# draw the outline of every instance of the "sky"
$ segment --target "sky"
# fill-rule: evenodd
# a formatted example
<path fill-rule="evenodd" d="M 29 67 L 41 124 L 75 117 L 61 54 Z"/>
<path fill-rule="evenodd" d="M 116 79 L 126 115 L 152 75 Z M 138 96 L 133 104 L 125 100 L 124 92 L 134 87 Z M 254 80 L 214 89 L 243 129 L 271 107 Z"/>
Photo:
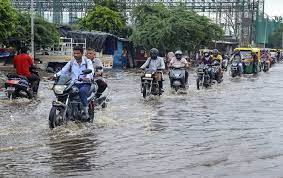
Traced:
<path fill-rule="evenodd" d="M 265 0 L 265 13 L 271 16 L 283 16 L 283 0 Z"/>

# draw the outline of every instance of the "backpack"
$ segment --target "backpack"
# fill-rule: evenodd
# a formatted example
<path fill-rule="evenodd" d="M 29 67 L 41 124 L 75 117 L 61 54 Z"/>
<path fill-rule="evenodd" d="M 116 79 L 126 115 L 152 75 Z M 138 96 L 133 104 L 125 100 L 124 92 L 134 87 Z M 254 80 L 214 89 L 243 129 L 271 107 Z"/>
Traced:
<path fill-rule="evenodd" d="M 72 67 L 75 60 L 72 59 L 70 62 L 69 74 L 70 73 L 72 73 Z M 87 60 L 88 59 L 84 58 L 85 64 L 84 64 L 86 68 L 87 69 L 88 69 L 88 65 Z"/>

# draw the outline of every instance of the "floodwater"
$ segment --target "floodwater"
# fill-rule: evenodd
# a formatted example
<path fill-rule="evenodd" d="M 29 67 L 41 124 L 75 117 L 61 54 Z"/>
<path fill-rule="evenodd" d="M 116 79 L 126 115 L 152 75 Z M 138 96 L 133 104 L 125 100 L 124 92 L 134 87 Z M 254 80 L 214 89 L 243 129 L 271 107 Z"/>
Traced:
<path fill-rule="evenodd" d="M 13 101 L 1 100 L 0 109 L 0 177 L 30 177 L 34 176 L 63 177 L 67 176 L 76 177 L 201 177 L 240 177 L 260 177 L 265 178 L 276 177 L 283 177 L 283 80 L 282 74 L 283 65 L 278 63 L 270 72 L 258 76 L 232 80 L 226 73 L 223 83 L 214 85 L 211 89 L 197 91 L 195 83 L 195 73 L 191 72 L 190 79 L 191 86 L 187 94 L 177 94 L 170 92 L 167 75 L 165 85 L 165 94 L 160 98 L 154 97 L 144 102 L 139 88 L 140 84 L 139 75 L 130 72 L 114 71 L 112 77 L 108 79 L 110 86 L 111 100 L 107 109 L 97 111 L 95 120 L 93 124 L 69 124 L 50 131 L 48 127 L 48 116 L 51 103 L 54 98 L 53 92 L 49 90 L 51 83 L 45 82 L 41 83 L 38 100 L 30 101 L 24 99 Z"/>

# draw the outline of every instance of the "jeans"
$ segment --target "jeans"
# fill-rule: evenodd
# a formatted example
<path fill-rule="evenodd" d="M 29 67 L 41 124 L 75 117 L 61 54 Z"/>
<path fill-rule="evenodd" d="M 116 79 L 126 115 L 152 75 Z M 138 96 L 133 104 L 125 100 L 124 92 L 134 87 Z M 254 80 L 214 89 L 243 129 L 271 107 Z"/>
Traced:
<path fill-rule="evenodd" d="M 82 83 L 80 84 L 76 84 L 76 85 L 79 89 L 79 96 L 81 100 L 82 105 L 83 107 L 87 107 L 88 106 L 88 102 L 87 99 L 89 95 L 90 87 L 91 89 L 91 84 L 87 83 Z"/>

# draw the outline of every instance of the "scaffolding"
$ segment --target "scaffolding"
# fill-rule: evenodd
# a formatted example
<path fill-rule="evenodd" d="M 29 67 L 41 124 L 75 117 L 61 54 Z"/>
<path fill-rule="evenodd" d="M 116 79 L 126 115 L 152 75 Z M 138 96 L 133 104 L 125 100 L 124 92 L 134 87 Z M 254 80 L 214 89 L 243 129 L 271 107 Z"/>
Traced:
<path fill-rule="evenodd" d="M 129 13 L 136 5 L 147 4 L 164 3 L 166 6 L 171 7 L 178 6 L 181 2 L 189 9 L 193 10 L 214 20 L 215 23 L 221 26 L 224 30 L 226 36 L 231 40 L 239 41 L 243 45 L 247 45 L 256 42 L 257 36 L 257 23 L 264 12 L 264 0 L 117 0 L 116 2 L 125 5 L 124 13 Z M 37 13 L 38 14 L 44 17 L 49 13 L 52 18 L 52 23 L 62 24 L 63 18 L 67 14 L 69 23 L 74 23 L 79 18 L 84 16 L 89 9 L 95 5 L 93 0 L 55 0 L 51 1 L 47 0 L 34 0 L 34 6 Z M 30 2 L 26 2 L 26 0 L 12 0 L 13 5 L 20 10 L 24 11 L 28 11 L 30 7 Z"/>
<path fill-rule="evenodd" d="M 64 23 L 72 24 L 73 23 L 79 18 L 85 16 L 85 14 L 89 9 L 93 8 L 94 3 L 93 0 L 34 0 L 34 7 L 36 14 L 56 24 L 61 24 L 65 22 L 63 20 L 64 17 L 67 17 L 68 21 Z M 31 4 L 30 0 L 11 0 L 12 3 L 15 8 L 21 11 L 22 11 L 26 12 L 30 10 Z"/>

